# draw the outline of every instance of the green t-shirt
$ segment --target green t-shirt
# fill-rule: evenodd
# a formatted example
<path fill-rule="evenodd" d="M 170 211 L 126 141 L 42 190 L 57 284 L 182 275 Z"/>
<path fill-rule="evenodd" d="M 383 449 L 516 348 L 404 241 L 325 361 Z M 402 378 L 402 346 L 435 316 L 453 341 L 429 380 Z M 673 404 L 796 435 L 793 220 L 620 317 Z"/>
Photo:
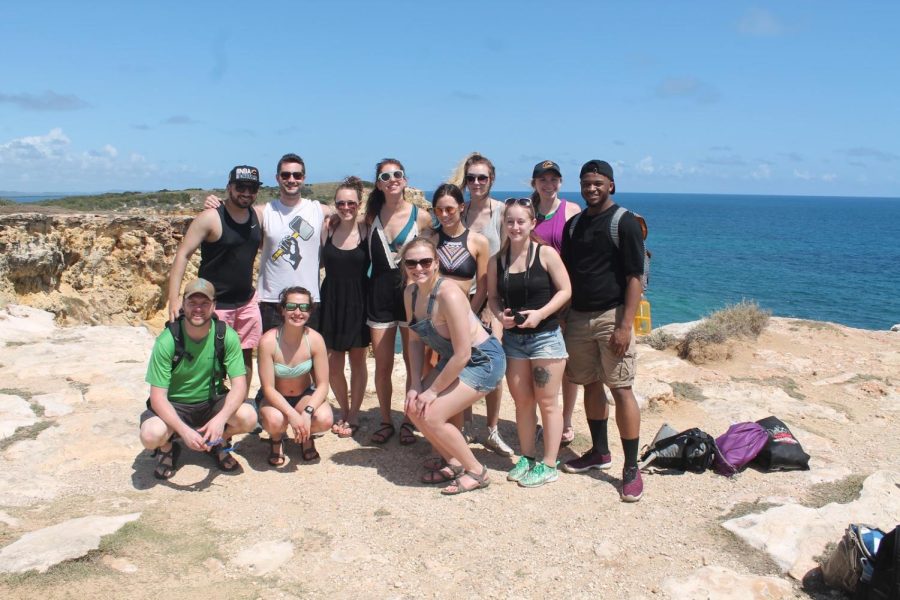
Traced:
<path fill-rule="evenodd" d="M 206 401 L 210 398 L 210 384 L 214 368 L 217 368 L 215 354 L 215 325 L 211 323 L 210 330 L 205 339 L 200 342 L 194 342 L 185 332 L 182 323 L 182 335 L 185 342 L 185 355 L 173 372 L 171 364 L 175 348 L 174 339 L 167 328 L 156 339 L 149 362 L 145 381 L 152 386 L 167 389 L 169 401 L 190 404 Z M 225 340 L 225 365 L 228 377 L 234 378 L 245 375 L 246 371 L 238 334 L 230 327 L 226 327 Z M 217 394 L 225 393 L 224 377 L 218 373 L 216 384 Z"/>

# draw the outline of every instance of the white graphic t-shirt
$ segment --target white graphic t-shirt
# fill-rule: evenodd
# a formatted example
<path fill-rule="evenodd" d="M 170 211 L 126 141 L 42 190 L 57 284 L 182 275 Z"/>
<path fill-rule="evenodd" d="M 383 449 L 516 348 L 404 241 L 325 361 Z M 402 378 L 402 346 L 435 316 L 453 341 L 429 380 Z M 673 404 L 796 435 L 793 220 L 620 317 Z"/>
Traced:
<path fill-rule="evenodd" d="M 319 302 L 319 250 L 323 211 L 319 201 L 303 199 L 294 207 L 287 207 L 277 198 L 263 208 L 263 221 L 264 237 L 258 284 L 259 300 L 263 302 L 277 302 L 282 289 L 291 286 L 303 286 L 312 293 L 313 302 Z"/>

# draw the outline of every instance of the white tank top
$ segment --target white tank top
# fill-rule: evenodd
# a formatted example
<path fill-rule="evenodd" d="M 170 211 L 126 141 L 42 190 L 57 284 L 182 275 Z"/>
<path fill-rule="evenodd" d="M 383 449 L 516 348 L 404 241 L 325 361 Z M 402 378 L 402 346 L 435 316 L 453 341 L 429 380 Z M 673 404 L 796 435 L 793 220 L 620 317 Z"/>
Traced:
<path fill-rule="evenodd" d="M 319 302 L 319 251 L 323 214 L 322 207 L 318 201 L 303 198 L 295 207 L 287 207 L 277 198 L 263 208 L 263 229 L 264 237 L 258 284 L 259 301 L 277 303 L 281 290 L 290 286 L 302 286 L 310 291 L 314 302 Z"/>

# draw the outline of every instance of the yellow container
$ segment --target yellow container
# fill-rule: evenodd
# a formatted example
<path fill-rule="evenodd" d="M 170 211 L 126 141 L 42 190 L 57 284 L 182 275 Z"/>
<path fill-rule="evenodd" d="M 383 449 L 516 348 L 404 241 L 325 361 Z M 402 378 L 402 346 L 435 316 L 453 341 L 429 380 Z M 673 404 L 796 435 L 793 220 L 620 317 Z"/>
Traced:
<path fill-rule="evenodd" d="M 635 315 L 633 327 L 636 335 L 647 335 L 651 333 L 652 326 L 651 315 L 651 307 L 649 302 L 643 295 L 642 297 Z"/>

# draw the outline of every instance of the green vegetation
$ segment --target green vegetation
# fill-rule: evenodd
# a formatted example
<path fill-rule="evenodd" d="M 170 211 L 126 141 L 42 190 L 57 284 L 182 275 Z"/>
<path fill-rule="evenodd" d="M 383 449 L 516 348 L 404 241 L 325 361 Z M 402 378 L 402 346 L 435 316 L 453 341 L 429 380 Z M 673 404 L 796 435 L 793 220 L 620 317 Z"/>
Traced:
<path fill-rule="evenodd" d="M 43 420 L 45 421 L 39 421 L 29 426 L 17 428 L 12 435 L 0 440 L 0 452 L 2 452 L 17 442 L 36 438 L 41 432 L 53 425 L 52 421 Z"/>
<path fill-rule="evenodd" d="M 670 385 L 675 395 L 688 400 L 699 402 L 706 400 L 707 398 L 703 393 L 701 387 L 693 383 L 687 382 L 672 382 Z"/>
<path fill-rule="evenodd" d="M 675 336 L 663 330 L 654 330 L 650 335 L 639 339 L 639 343 L 645 343 L 657 350 L 663 351 L 664 350 L 675 347 L 678 343 L 678 338 Z"/>
<path fill-rule="evenodd" d="M 799 400 L 803 400 L 807 397 L 799 391 L 797 383 L 793 378 L 786 376 L 771 376 L 765 379 L 750 377 L 731 377 L 734 382 L 746 382 L 773 387 L 778 387 L 791 397 Z"/>
<path fill-rule="evenodd" d="M 164 189 L 154 192 L 127 192 L 72 196 L 51 200 L 46 200 L 32 203 L 37 206 L 52 206 L 77 211 L 121 211 L 137 209 L 154 209 L 161 212 L 195 212 L 200 210 L 206 197 L 211 194 L 224 198 L 225 190 L 220 188 L 210 189 L 191 188 L 186 190 L 176 191 Z M 326 182 L 303 185 L 302 196 L 331 204 L 339 182 Z M 278 196 L 278 188 L 274 186 L 263 186 L 257 198 L 257 203 L 268 203 Z M 365 195 L 374 188 L 374 183 L 364 182 Z M 15 202 L 0 199 L 0 205 L 15 205 Z"/>
<path fill-rule="evenodd" d="M 700 363 L 729 357 L 730 353 L 726 345 L 729 340 L 738 339 L 756 339 L 768 324 L 771 313 L 760 308 L 755 301 L 744 300 L 737 304 L 728 306 L 711 314 L 699 324 L 687 333 L 684 340 L 677 346 L 679 356 L 696 363 Z"/>
<path fill-rule="evenodd" d="M 0 197 L 0 206 L 9 206 L 17 204 L 15 201 L 7 199 Z"/>
<path fill-rule="evenodd" d="M 719 521 L 726 521 L 742 517 L 751 514 L 759 514 L 780 505 L 761 501 L 758 499 L 753 502 L 738 502 L 726 513 L 719 517 Z"/>
<path fill-rule="evenodd" d="M 802 503 L 805 506 L 818 509 L 830 503 L 847 504 L 857 499 L 861 492 L 864 482 L 868 475 L 856 473 L 836 481 L 818 483 L 810 487 Z"/>

